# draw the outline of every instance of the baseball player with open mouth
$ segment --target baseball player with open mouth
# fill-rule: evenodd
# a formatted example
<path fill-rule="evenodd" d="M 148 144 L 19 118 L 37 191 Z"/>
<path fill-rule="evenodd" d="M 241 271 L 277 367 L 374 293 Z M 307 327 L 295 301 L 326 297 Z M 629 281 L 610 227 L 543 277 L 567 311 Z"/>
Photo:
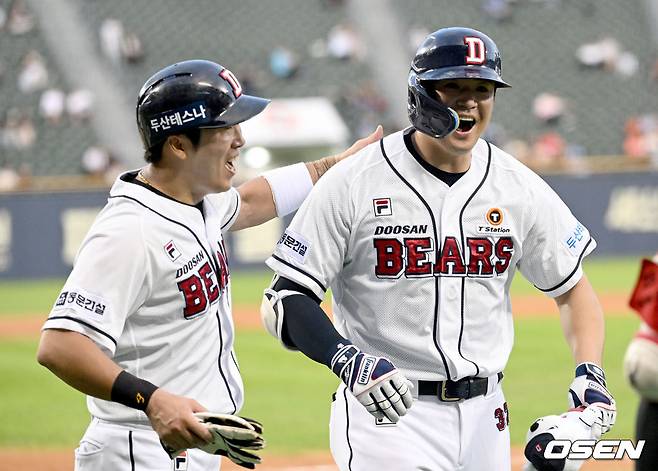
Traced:
<path fill-rule="evenodd" d="M 261 312 L 266 328 L 284 344 L 327 366 L 342 380 L 330 409 L 331 451 L 341 471 L 385 470 L 480 471 L 510 469 L 509 408 L 502 390 L 504 369 L 513 345 L 513 324 L 509 286 L 517 270 L 559 305 L 564 333 L 575 359 L 575 378 L 569 389 L 570 406 L 597 408 L 586 417 L 596 417 L 603 432 L 613 424 L 616 410 L 600 367 L 605 329 L 602 310 L 580 263 L 596 247 L 593 237 L 542 179 L 511 156 L 481 138 L 491 119 L 497 91 L 510 87 L 502 78 L 500 51 L 492 39 L 478 30 L 458 27 L 441 29 L 426 37 L 414 57 L 408 79 L 408 111 L 412 126 L 387 136 L 332 168 L 312 191 L 281 238 L 267 264 L 277 273 L 271 286 L 265 291 Z M 333 325 L 319 304 L 330 286 L 333 297 Z M 553 469 L 539 452 L 526 454 L 536 469 Z"/>
<path fill-rule="evenodd" d="M 294 211 L 323 173 L 337 161 L 381 137 L 381 128 L 340 155 L 272 170 L 235 188 L 231 185 L 243 139 L 239 124 L 261 112 L 270 101 L 245 94 L 237 78 L 226 68 L 211 61 L 191 60 L 166 67 L 147 80 L 137 98 L 137 122 L 145 150 L 146 167 L 121 175 L 111 188 L 109 199 L 82 244 L 72 270 L 44 326 L 37 360 L 74 388 L 88 395 L 87 404 L 93 418 L 75 454 L 76 471 L 159 470 L 218 471 L 222 454 L 243 467 L 252 468 L 261 460 L 253 451 L 263 448 L 262 428 L 258 422 L 236 416 L 243 403 L 243 385 L 233 349 L 234 329 L 231 313 L 230 281 L 224 233 L 250 227 Z"/>

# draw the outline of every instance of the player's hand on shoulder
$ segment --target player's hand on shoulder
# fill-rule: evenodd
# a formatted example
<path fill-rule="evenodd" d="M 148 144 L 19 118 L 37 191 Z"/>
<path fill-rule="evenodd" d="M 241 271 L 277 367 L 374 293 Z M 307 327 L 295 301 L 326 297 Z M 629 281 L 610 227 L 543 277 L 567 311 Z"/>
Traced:
<path fill-rule="evenodd" d="M 605 374 L 602 368 L 595 364 L 586 362 L 578 365 L 576 369 L 575 378 L 569 387 L 568 400 L 570 408 L 579 408 L 591 406 L 595 406 L 595 408 L 601 416 L 602 424 L 602 433 L 608 432 L 615 422 L 616 418 L 616 404 L 612 394 L 608 391 L 605 378 Z"/>
<path fill-rule="evenodd" d="M 403 375 L 388 359 L 367 354 L 363 352 L 356 346 L 350 344 L 342 346 L 336 353 L 331 362 L 331 367 L 335 374 L 339 376 L 359 402 L 376 418 L 385 418 L 394 423 L 407 413 L 413 402 L 409 381 Z"/>
<path fill-rule="evenodd" d="M 205 411 L 204 407 L 195 400 L 185 397 L 172 394 L 159 387 L 151 397 L 146 412 L 153 428 L 158 435 L 165 449 L 172 457 L 177 455 L 180 451 L 190 448 L 202 446 L 214 440 L 212 434 L 193 413 Z"/>
<path fill-rule="evenodd" d="M 374 132 L 367 136 L 358 140 L 347 149 L 339 154 L 335 155 L 336 163 L 356 153 L 364 148 L 369 145 L 383 138 L 383 127 L 380 125 L 378 125 Z"/>

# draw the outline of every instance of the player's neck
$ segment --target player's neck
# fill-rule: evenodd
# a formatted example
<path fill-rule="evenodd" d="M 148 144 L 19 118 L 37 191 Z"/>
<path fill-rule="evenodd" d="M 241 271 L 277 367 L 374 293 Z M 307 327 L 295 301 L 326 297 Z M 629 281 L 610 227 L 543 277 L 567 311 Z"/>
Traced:
<path fill-rule="evenodd" d="M 471 150 L 463 151 L 452 149 L 445 145 L 439 140 L 430 137 L 416 131 L 412 137 L 415 146 L 422 159 L 431 165 L 443 171 L 451 173 L 461 173 L 465 172 L 470 168 L 471 160 Z"/>
<path fill-rule="evenodd" d="M 150 164 L 140 170 L 138 177 L 144 182 L 168 196 L 178 201 L 191 205 L 195 205 L 202 199 L 195 196 L 185 181 L 177 170 L 169 167 L 154 166 L 153 164 Z"/>

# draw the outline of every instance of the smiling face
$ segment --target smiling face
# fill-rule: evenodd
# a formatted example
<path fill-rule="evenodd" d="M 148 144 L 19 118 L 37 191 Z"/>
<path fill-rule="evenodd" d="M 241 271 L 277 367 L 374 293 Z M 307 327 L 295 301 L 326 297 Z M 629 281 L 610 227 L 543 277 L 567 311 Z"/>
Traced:
<path fill-rule="evenodd" d="M 185 171 L 190 189 L 196 200 L 200 200 L 207 194 L 227 191 L 231 186 L 231 182 L 237 171 L 237 159 L 241 147 L 245 144 L 239 124 L 225 128 L 202 129 L 200 140 L 196 148 L 187 149 L 187 156 L 185 164 Z"/>
<path fill-rule="evenodd" d="M 451 134 L 441 139 L 436 139 L 436 146 L 440 148 L 442 152 L 449 156 L 469 155 L 477 141 L 484 132 L 490 122 L 493 110 L 495 86 L 494 82 L 478 79 L 451 79 L 437 81 L 432 84 L 438 99 L 447 106 L 455 110 L 461 119 L 458 129 Z"/>

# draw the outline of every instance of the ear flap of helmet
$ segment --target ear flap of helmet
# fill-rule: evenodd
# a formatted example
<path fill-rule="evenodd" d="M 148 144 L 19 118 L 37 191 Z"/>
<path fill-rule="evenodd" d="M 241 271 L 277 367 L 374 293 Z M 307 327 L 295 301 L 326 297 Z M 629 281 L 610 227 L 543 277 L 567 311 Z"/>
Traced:
<path fill-rule="evenodd" d="M 456 112 L 452 109 L 446 106 L 437 99 L 430 96 L 424 86 L 419 81 L 416 73 L 412 70 L 409 75 L 408 80 L 408 114 L 412 125 L 419 131 L 436 138 L 441 138 L 446 136 L 453 132 L 459 125 L 459 118 Z"/>

